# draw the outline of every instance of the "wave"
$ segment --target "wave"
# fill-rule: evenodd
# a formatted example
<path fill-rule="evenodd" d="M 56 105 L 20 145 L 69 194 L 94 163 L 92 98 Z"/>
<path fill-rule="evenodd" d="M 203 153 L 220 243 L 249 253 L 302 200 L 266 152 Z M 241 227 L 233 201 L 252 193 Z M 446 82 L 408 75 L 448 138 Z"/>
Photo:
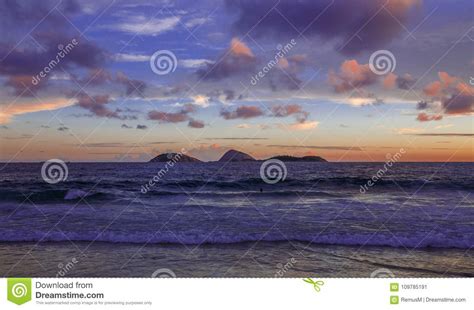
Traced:
<path fill-rule="evenodd" d="M 24 196 L 24 191 L 18 190 L 0 190 L 1 201 L 6 201 L 21 202 L 25 201 L 26 197 L 32 201 L 36 204 L 53 203 L 58 203 L 63 202 L 69 200 L 78 200 L 87 197 L 87 201 L 98 200 L 102 200 L 106 199 L 113 198 L 112 195 L 106 193 L 100 192 L 90 192 L 78 189 L 70 189 L 56 190 L 47 189 L 33 192 L 28 196 Z"/>
<path fill-rule="evenodd" d="M 166 244 L 189 245 L 212 244 L 228 244 L 259 241 L 276 242 L 294 241 L 299 242 L 310 242 L 314 244 L 331 245 L 364 246 L 383 246 L 399 248 L 457 248 L 466 249 L 474 247 L 474 239 L 467 237 L 449 237 L 441 233 L 429 235 L 412 233 L 408 236 L 378 235 L 354 233 L 338 233 L 310 235 L 288 235 L 284 237 L 278 233 L 257 234 L 259 233 L 213 234 L 206 233 L 196 234 L 170 233 L 157 235 L 152 233 L 129 233 L 107 232 L 63 232 L 59 233 L 53 232 L 5 232 L 0 234 L 0 242 L 53 242 L 72 241 L 143 244 Z"/>

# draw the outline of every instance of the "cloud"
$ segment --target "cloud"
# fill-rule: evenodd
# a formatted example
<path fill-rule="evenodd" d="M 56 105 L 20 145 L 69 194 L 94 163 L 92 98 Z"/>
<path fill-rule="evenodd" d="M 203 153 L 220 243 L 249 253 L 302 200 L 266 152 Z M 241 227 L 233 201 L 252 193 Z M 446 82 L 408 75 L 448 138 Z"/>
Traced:
<path fill-rule="evenodd" d="M 307 37 L 316 36 L 327 41 L 331 40 L 336 42 L 343 54 L 354 54 L 364 50 L 372 51 L 383 47 L 403 31 L 403 25 L 408 23 L 410 14 L 413 8 L 417 7 L 421 4 L 421 0 L 375 0 L 369 1 L 363 0 L 341 1 L 319 0 L 304 0 L 300 1 L 284 0 L 259 1 L 253 0 L 231 1 L 227 0 L 227 4 L 230 10 L 240 13 L 233 26 L 236 31 L 241 34 L 251 33 L 252 37 L 266 37 L 273 36 L 280 39 L 284 37 L 291 38 L 298 37 L 301 32 Z"/>
<path fill-rule="evenodd" d="M 156 36 L 161 34 L 173 30 L 177 26 L 180 21 L 180 17 L 176 16 L 168 17 L 160 19 L 158 18 L 148 18 L 144 16 L 138 15 L 132 15 L 125 20 L 116 24 L 111 25 L 107 25 L 102 27 L 111 30 L 124 32 L 133 35 L 141 35 Z"/>
<path fill-rule="evenodd" d="M 128 96 L 134 94 L 135 94 L 141 97 L 145 97 L 144 96 L 143 94 L 147 86 L 147 84 L 143 81 L 139 80 L 131 79 L 121 72 L 117 73 L 116 81 L 126 87 L 126 95 Z"/>
<path fill-rule="evenodd" d="M 271 107 L 272 116 L 277 117 L 286 117 L 292 115 L 294 115 L 299 123 L 304 123 L 309 115 L 309 112 L 303 110 L 301 106 L 297 104 L 289 104 L 287 105 L 276 105 Z"/>
<path fill-rule="evenodd" d="M 207 65 L 212 65 L 214 62 L 210 60 L 206 59 L 180 59 L 178 60 L 178 64 L 180 67 L 189 68 L 198 68 Z"/>
<path fill-rule="evenodd" d="M 137 128 L 135 129 L 144 130 L 148 129 L 148 126 L 139 124 L 135 127 Z"/>
<path fill-rule="evenodd" d="M 417 104 L 416 108 L 419 110 L 424 110 L 428 108 L 429 107 L 429 103 L 427 101 L 421 100 L 423 101 L 419 101 Z"/>
<path fill-rule="evenodd" d="M 233 38 L 228 49 L 225 52 L 215 63 L 206 63 L 206 67 L 198 70 L 197 73 L 202 79 L 209 80 L 213 80 L 225 78 L 245 72 L 249 72 L 255 67 L 256 59 L 254 55 L 248 46 L 237 38 Z"/>
<path fill-rule="evenodd" d="M 129 129 L 134 128 L 126 124 L 123 124 L 122 123 L 121 128 Z"/>
<path fill-rule="evenodd" d="M 112 56 L 113 60 L 120 62 L 146 62 L 150 61 L 150 56 L 148 55 L 132 54 L 118 53 Z"/>
<path fill-rule="evenodd" d="M 188 123 L 188 127 L 195 128 L 204 128 L 205 126 L 204 122 L 198 120 L 192 119 L 190 119 Z"/>
<path fill-rule="evenodd" d="M 422 112 L 418 114 L 417 119 L 417 120 L 421 122 L 432 121 L 437 121 L 442 120 L 443 116 L 441 115 L 429 115 L 423 112 Z"/>
<path fill-rule="evenodd" d="M 398 88 L 403 90 L 407 90 L 411 88 L 416 82 L 416 79 L 414 78 L 409 74 L 406 74 L 402 76 L 398 76 L 396 79 L 396 83 Z"/>
<path fill-rule="evenodd" d="M 417 134 L 422 132 L 425 130 L 422 128 L 400 128 L 396 130 L 397 133 L 402 135 L 409 134 Z"/>
<path fill-rule="evenodd" d="M 439 81 L 435 81 L 427 85 L 423 90 L 425 94 L 435 100 L 439 100 L 441 102 L 441 106 L 445 114 L 456 115 L 466 115 L 474 113 L 474 88 L 463 81 L 461 78 L 449 75 L 447 72 L 438 72 Z"/>
<path fill-rule="evenodd" d="M 316 128 L 319 124 L 319 122 L 315 121 L 309 121 L 307 122 L 300 122 L 287 125 L 288 124 L 278 124 L 278 126 L 280 129 L 287 130 L 302 131 L 307 130 L 311 130 Z"/>
<path fill-rule="evenodd" d="M 188 121 L 193 121 L 190 117 L 191 113 L 195 112 L 195 107 L 191 104 L 186 104 L 180 111 L 176 112 L 165 112 L 153 110 L 148 112 L 148 119 L 152 120 L 156 120 L 162 123 L 178 123 Z M 196 128 L 203 128 L 201 127 L 193 127 Z"/>
<path fill-rule="evenodd" d="M 18 102 L 4 106 L 0 106 L 0 124 L 4 124 L 10 122 L 11 118 L 17 115 L 42 111 L 47 111 L 59 109 L 65 107 L 72 105 L 74 101 L 69 99 L 63 98 L 59 98 L 41 102 L 33 101 L 35 102 Z"/>
<path fill-rule="evenodd" d="M 338 93 L 346 92 L 358 88 L 374 84 L 377 80 L 377 76 L 370 69 L 369 64 L 360 64 L 355 60 L 346 60 L 341 64 L 339 72 L 329 71 L 328 80 L 329 84 L 334 87 L 334 91 Z"/>
<path fill-rule="evenodd" d="M 474 134 L 472 133 L 413 133 L 410 135 L 421 136 L 442 137 L 474 137 Z"/>
<path fill-rule="evenodd" d="M 188 28 L 193 28 L 193 27 L 202 25 L 209 21 L 211 19 L 204 17 L 200 17 L 202 18 L 194 18 L 189 20 L 185 22 L 185 26 Z"/>
<path fill-rule="evenodd" d="M 235 111 L 223 110 L 219 113 L 223 118 L 227 120 L 238 119 L 245 119 L 252 118 L 264 115 L 264 112 L 257 106 L 241 106 L 234 110 Z"/>
<path fill-rule="evenodd" d="M 65 126 L 61 126 L 56 130 L 61 131 L 65 131 L 69 130 L 69 128 Z"/>
<path fill-rule="evenodd" d="M 90 96 L 83 92 L 77 96 L 77 100 L 76 105 L 89 111 L 94 115 L 100 117 L 115 118 L 124 120 L 125 119 L 134 119 L 137 117 L 130 116 L 120 115 L 118 110 L 113 111 L 106 106 L 110 103 L 110 95 L 98 95 Z"/>
<path fill-rule="evenodd" d="M 193 104 L 203 107 L 207 107 L 210 105 L 209 100 L 211 99 L 207 96 L 203 95 L 197 95 L 190 98 L 194 99 L 193 100 Z"/>
<path fill-rule="evenodd" d="M 279 145 L 267 145 L 267 147 L 278 148 L 289 148 L 294 149 L 298 148 L 307 149 L 316 149 L 333 150 L 354 151 L 361 151 L 363 150 L 359 147 L 353 146 L 328 146 L 308 145 L 283 145 L 277 144 Z"/>

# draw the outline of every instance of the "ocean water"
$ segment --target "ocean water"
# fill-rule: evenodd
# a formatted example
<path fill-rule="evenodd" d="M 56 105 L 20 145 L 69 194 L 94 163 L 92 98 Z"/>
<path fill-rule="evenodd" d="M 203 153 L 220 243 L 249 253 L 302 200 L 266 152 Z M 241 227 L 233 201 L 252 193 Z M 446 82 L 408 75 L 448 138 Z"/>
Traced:
<path fill-rule="evenodd" d="M 383 167 L 383 163 L 286 163 L 286 179 L 274 184 L 267 184 L 260 176 L 260 162 L 242 163 L 180 163 L 159 172 L 166 165 L 162 163 L 67 163 L 68 177 L 64 182 L 49 184 L 41 178 L 41 164 L 16 163 L 5 165 L 1 171 L 0 204 L 0 241 L 18 244 L 30 242 L 67 242 L 71 241 L 143 244 L 172 244 L 190 246 L 205 244 L 236 244 L 242 242 L 301 242 L 305 244 L 361 246 L 379 246 L 410 249 L 439 248 L 469 249 L 474 246 L 474 211 L 472 194 L 474 190 L 474 163 L 396 163 L 370 186 L 364 186 Z M 142 187 L 155 177 L 157 182 L 145 192 Z"/>

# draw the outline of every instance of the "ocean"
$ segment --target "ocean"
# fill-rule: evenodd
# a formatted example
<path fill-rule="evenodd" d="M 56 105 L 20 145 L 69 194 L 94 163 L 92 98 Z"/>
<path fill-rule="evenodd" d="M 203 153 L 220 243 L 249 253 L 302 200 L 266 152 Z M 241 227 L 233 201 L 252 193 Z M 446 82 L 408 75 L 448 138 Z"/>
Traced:
<path fill-rule="evenodd" d="M 54 184 L 45 183 L 41 173 L 42 163 L 10 163 L 1 169 L 0 209 L 0 273 L 4 276 L 53 276 L 74 257 L 78 265 L 68 271 L 70 276 L 149 276 L 159 268 L 169 269 L 179 276 L 326 276 L 369 276 L 381 267 L 401 276 L 473 276 L 474 216 L 473 196 L 474 186 L 474 163 L 397 163 L 384 171 L 384 163 L 285 163 L 285 178 L 271 185 L 260 176 L 261 162 L 217 163 L 178 163 L 171 167 L 163 163 L 67 163 L 67 180 Z"/>

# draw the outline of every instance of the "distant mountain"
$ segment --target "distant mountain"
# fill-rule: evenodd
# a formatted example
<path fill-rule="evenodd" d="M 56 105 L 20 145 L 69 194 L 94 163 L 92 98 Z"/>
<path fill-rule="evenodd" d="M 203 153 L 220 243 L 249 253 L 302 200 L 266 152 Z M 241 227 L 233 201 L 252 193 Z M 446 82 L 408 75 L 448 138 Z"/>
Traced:
<path fill-rule="evenodd" d="M 298 157 L 286 155 L 282 155 L 278 156 L 275 156 L 268 159 L 276 159 L 280 160 L 284 162 L 326 162 L 328 161 L 323 158 L 318 156 L 308 156 Z"/>
<path fill-rule="evenodd" d="M 148 162 L 166 162 L 170 161 L 179 162 L 193 162 L 193 163 L 197 162 L 201 162 L 200 160 L 193 157 L 178 153 L 164 153 L 155 157 Z"/>
<path fill-rule="evenodd" d="M 249 155 L 245 153 L 238 151 L 232 149 L 228 151 L 217 161 L 222 162 L 232 162 L 251 161 L 256 161 L 256 159 Z"/>

